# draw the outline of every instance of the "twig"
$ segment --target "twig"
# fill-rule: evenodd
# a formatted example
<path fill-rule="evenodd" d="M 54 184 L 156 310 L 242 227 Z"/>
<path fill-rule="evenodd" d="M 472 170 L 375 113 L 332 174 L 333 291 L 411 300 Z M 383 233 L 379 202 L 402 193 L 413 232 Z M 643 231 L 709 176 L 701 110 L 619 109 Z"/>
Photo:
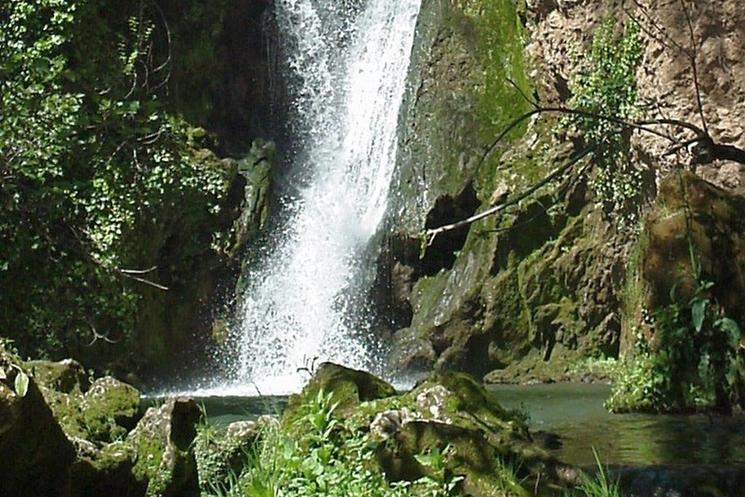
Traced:
<path fill-rule="evenodd" d="M 697 63 L 697 55 L 698 49 L 696 41 L 695 32 L 691 15 L 686 5 L 685 0 L 680 0 L 681 7 L 685 15 L 689 31 L 691 45 L 689 55 L 690 60 L 693 73 L 693 80 L 696 96 L 699 114 L 701 119 L 703 128 L 707 135 L 709 134 L 708 127 L 704 114 L 703 105 L 703 101 L 700 86 Z"/>
<path fill-rule="evenodd" d="M 94 325 L 89 322 L 88 324 L 90 328 L 93 335 L 93 339 L 86 345 L 89 347 L 93 346 L 98 340 L 102 340 L 107 343 L 111 344 L 115 344 L 119 342 L 118 340 L 113 340 L 108 337 L 108 334 L 102 334 L 98 333 Z"/>
<path fill-rule="evenodd" d="M 120 272 L 125 274 L 136 275 L 142 275 L 149 274 L 157 270 L 157 266 L 153 266 L 153 267 L 143 270 L 141 270 L 119 269 Z"/>
<path fill-rule="evenodd" d="M 135 275 L 138 274 L 147 274 L 145 273 L 137 273 L 127 272 L 124 270 L 119 269 L 118 272 L 124 277 L 144 284 L 155 288 L 163 291 L 167 291 L 171 290 L 167 287 L 146 279 Z"/>

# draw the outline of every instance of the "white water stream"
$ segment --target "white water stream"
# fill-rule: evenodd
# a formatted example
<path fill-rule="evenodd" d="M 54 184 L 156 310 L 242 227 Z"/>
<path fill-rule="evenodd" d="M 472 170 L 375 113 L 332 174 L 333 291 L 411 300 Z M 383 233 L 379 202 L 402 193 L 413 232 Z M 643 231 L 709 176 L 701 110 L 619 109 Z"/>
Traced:
<path fill-rule="evenodd" d="M 297 371 L 300 367 L 327 360 L 358 368 L 376 371 L 378 348 L 370 333 L 371 316 L 365 300 L 374 276 L 375 252 L 370 247 L 385 212 L 397 151 L 397 121 L 405 87 L 420 0 L 274 0 L 284 62 L 284 71 L 291 100 L 289 127 L 295 144 L 290 166 L 299 185 L 296 195 L 285 203 L 288 220 L 273 235 L 273 244 L 247 274 L 248 287 L 240 305 L 235 343 L 237 350 L 233 375 L 220 389 L 225 394 L 276 394 L 297 391 L 307 377 Z"/>

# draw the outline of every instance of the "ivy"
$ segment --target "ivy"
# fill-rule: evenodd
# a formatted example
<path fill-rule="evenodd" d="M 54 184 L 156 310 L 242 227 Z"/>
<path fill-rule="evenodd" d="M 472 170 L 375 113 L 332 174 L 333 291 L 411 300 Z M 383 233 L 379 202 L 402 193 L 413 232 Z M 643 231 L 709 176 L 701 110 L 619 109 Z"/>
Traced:
<path fill-rule="evenodd" d="M 638 112 L 638 95 L 636 81 L 636 72 L 642 53 L 639 37 L 639 27 L 634 23 L 627 25 L 619 37 L 615 19 L 611 17 L 602 23 L 595 32 L 591 49 L 585 61 L 575 60 L 582 69 L 569 83 L 573 95 L 569 103 L 570 107 L 588 114 L 607 116 L 617 120 L 632 121 Z M 564 119 L 564 125 L 578 134 L 595 148 L 596 171 L 590 183 L 605 211 L 615 213 L 622 224 L 635 227 L 638 220 L 642 179 L 640 170 L 632 163 L 629 151 L 630 133 L 611 120 L 580 116 L 572 116 Z"/>

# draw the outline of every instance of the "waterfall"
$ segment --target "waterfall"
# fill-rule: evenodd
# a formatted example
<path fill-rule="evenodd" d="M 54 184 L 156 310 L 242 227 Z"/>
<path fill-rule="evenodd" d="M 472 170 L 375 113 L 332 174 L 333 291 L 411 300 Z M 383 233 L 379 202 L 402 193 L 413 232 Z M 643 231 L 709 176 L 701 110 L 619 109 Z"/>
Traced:
<path fill-rule="evenodd" d="M 282 393 L 299 389 L 304 377 L 296 371 L 316 359 L 334 361 L 351 367 L 374 370 L 379 362 L 378 345 L 371 337 L 371 319 L 366 298 L 374 277 L 375 261 L 374 240 L 386 208 L 397 151 L 397 121 L 404 92 L 420 0 L 275 0 L 274 7 L 283 55 L 283 74 L 290 98 L 288 127 L 294 143 L 287 162 L 295 192 L 283 199 L 284 219 L 247 272 L 248 285 L 238 310 L 233 387 L 257 388 L 263 393 Z"/>

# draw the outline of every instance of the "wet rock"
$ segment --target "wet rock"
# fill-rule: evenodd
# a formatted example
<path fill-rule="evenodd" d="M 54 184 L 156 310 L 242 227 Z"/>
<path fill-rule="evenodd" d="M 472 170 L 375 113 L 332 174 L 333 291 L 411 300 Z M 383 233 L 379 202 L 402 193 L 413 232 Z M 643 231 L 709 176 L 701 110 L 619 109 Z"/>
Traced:
<path fill-rule="evenodd" d="M 415 371 L 430 370 L 436 359 L 437 355 L 430 341 L 425 338 L 419 336 L 418 331 L 414 328 L 407 328 L 398 331 L 394 334 L 390 356 L 391 362 L 397 370 L 409 372 Z"/>

